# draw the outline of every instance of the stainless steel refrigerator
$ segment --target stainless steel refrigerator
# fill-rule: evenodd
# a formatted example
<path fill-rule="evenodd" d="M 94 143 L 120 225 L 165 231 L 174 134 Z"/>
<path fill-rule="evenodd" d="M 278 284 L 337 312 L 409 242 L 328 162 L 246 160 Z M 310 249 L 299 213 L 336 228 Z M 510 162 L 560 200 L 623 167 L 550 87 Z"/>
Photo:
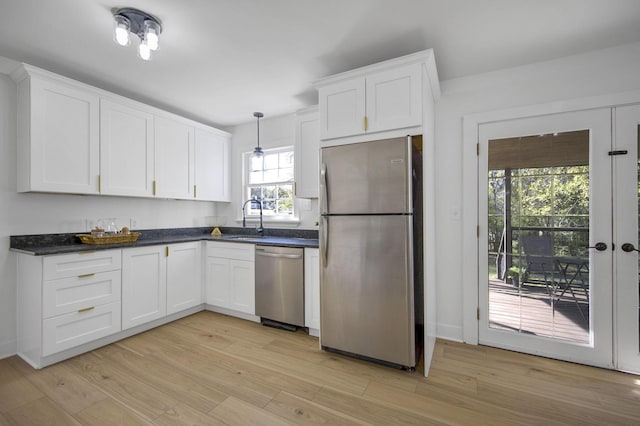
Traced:
<path fill-rule="evenodd" d="M 321 303 L 321 344 L 323 348 L 401 367 L 413 368 L 416 364 L 415 341 L 413 227 L 413 182 L 416 172 L 412 165 L 412 138 L 408 137 L 329 147 L 321 149 L 320 205 Z"/>

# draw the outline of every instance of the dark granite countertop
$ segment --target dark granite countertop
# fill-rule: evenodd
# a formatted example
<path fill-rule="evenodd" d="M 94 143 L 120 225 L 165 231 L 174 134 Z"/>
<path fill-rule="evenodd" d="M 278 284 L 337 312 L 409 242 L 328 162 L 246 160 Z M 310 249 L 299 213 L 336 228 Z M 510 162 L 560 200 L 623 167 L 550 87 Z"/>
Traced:
<path fill-rule="evenodd" d="M 75 233 L 67 234 L 49 234 L 10 236 L 10 250 L 22 253 L 38 256 L 91 251 L 139 247 L 197 241 L 219 241 L 280 246 L 316 248 L 319 246 L 318 239 L 318 231 L 312 230 L 282 229 L 265 229 L 264 236 L 257 235 L 249 229 L 226 227 L 220 228 L 223 235 L 219 237 L 211 237 L 211 227 L 187 228 L 135 230 L 142 233 L 135 243 L 128 243 L 105 245 L 81 244 Z"/>

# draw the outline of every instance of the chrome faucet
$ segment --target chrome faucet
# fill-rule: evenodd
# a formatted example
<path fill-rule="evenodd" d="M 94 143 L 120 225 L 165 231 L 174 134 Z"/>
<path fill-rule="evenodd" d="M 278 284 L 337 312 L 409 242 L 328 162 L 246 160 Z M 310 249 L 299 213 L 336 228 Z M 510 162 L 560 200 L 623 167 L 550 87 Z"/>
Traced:
<path fill-rule="evenodd" d="M 243 203 L 242 208 L 242 213 L 243 217 L 242 226 L 244 229 L 246 226 L 246 221 L 245 208 L 248 203 L 253 202 L 257 202 L 259 206 L 260 212 L 259 216 L 260 220 L 259 227 L 256 228 L 256 232 L 262 236 L 264 232 L 263 223 L 263 214 L 262 201 L 257 198 L 258 197 L 254 197 L 252 198 L 247 200 Z"/>

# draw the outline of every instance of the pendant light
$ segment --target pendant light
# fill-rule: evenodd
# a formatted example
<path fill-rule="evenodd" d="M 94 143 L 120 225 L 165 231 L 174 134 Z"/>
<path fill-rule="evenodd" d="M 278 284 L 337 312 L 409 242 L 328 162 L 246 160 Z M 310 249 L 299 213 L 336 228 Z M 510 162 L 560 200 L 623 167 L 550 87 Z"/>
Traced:
<path fill-rule="evenodd" d="M 253 154 L 254 157 L 258 157 L 259 158 L 263 157 L 264 153 L 261 147 L 260 146 L 260 126 L 259 124 L 260 118 L 264 117 L 264 114 L 261 112 L 254 112 L 253 115 L 256 118 L 257 122 L 257 145 L 254 149 Z"/>

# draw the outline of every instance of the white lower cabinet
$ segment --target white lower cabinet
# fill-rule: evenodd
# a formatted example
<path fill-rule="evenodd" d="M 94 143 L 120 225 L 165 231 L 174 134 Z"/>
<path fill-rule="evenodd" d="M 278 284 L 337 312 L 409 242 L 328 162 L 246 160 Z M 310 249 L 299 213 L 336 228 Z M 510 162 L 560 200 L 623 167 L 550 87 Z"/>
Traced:
<path fill-rule="evenodd" d="M 205 275 L 206 283 L 206 304 L 251 315 L 255 315 L 255 248 L 253 244 L 218 242 L 207 242 L 206 269 Z"/>
<path fill-rule="evenodd" d="M 122 255 L 122 328 L 126 329 L 146 323 L 150 321 L 164 317 L 166 313 L 166 278 L 167 246 L 150 246 L 136 248 L 124 249 Z"/>
<path fill-rule="evenodd" d="M 44 358 L 116 333 L 121 331 L 121 250 L 107 250 L 103 251 L 38 257 L 20 254 L 18 258 L 18 290 L 17 307 L 18 339 L 18 354 L 35 367 L 42 367 Z"/>
<path fill-rule="evenodd" d="M 202 242 L 196 242 L 176 244 L 168 246 L 167 268 L 167 291 L 166 295 L 167 305 L 167 315 L 171 314 L 199 305 L 203 303 L 202 268 L 202 259 L 201 252 Z"/>
<path fill-rule="evenodd" d="M 198 241 L 185 243 L 124 249 L 122 257 L 122 329 L 127 329 L 203 304 L 203 295 L 201 267 L 202 261 L 201 248 L 202 243 Z"/>
<path fill-rule="evenodd" d="M 315 248 L 305 248 L 304 253 L 304 276 L 305 298 L 305 325 L 309 330 L 309 334 L 318 336 L 320 329 L 320 276 L 319 249 Z"/>

